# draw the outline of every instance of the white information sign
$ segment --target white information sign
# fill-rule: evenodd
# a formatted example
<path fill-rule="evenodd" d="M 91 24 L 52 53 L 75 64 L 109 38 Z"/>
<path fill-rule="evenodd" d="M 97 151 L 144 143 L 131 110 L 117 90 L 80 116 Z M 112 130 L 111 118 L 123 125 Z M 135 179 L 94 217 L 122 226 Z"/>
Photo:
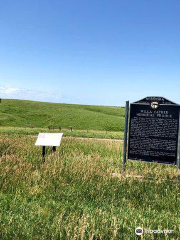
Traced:
<path fill-rule="evenodd" d="M 62 139 L 63 133 L 39 133 L 37 140 L 35 144 L 37 146 L 60 146 L 61 141 Z"/>

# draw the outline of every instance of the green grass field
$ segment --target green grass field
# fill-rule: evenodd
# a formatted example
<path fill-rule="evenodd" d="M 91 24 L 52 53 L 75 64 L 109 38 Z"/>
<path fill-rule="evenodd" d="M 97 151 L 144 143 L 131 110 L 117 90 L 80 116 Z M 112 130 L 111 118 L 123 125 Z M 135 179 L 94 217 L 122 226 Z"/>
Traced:
<path fill-rule="evenodd" d="M 123 139 L 124 119 L 124 108 L 114 107 L 93 106 L 46 103 L 16 100 L 2 100 L 0 107 L 0 216 L 0 239 L 7 240 L 51 240 L 97 240 L 160 239 L 179 239 L 180 223 L 180 205 L 179 172 L 175 166 L 170 166 L 132 161 L 128 161 L 126 173 L 122 172 L 122 141 L 116 141 L 112 139 Z M 46 162 L 42 164 L 41 153 L 41 147 L 34 146 L 37 134 L 41 132 L 59 132 L 63 132 L 65 137 L 55 155 L 52 154 L 51 148 L 47 148 Z M 147 229 L 173 230 L 172 234 L 152 234 L 144 233 L 141 237 L 137 237 L 134 231 L 137 226 Z M 56 129 L 48 129 L 49 125 Z M 65 128 L 72 127 L 73 131 Z M 62 126 L 62 130 L 57 129 Z M 84 137 L 90 139 L 80 139 Z"/>
<path fill-rule="evenodd" d="M 39 128 L 31 128 L 13 127 L 0 127 L 0 134 L 5 133 L 10 135 L 11 136 L 15 134 L 22 135 L 35 135 L 37 136 L 39 132 L 59 132 L 63 132 L 64 136 L 67 137 L 93 138 L 110 139 L 118 139 L 122 140 L 124 136 L 124 133 L 119 131 L 120 132 L 114 131 L 107 131 L 89 130 L 73 130 L 73 131 L 65 129 L 59 130 L 55 129 Z"/>
<path fill-rule="evenodd" d="M 50 148 L 47 149 L 47 155 L 46 162 L 43 164 L 41 160 L 41 148 L 34 146 L 35 140 L 34 136 L 14 135 L 1 134 L 0 145 L 0 239 L 33 240 L 51 239 L 54 240 L 69 240 L 89 239 L 93 240 L 126 239 L 162 239 L 171 240 L 179 239 L 180 223 L 180 195 L 179 188 L 178 171 L 176 167 L 157 164 L 142 163 L 134 161 L 128 161 L 126 173 L 122 173 L 122 143 L 117 141 L 109 140 L 101 141 L 93 139 L 86 140 L 70 138 L 64 138 L 61 147 L 58 148 L 56 155 L 53 155 Z M 135 236 L 134 229 L 139 226 L 148 229 L 167 229 L 175 231 L 170 234 L 144 234 L 140 237 Z"/>
<path fill-rule="evenodd" d="M 56 128 L 61 127 L 71 127 L 75 130 L 85 130 L 108 131 L 123 131 L 124 127 L 124 108 L 118 107 L 93 106 L 83 105 L 64 104 L 52 103 L 35 102 L 31 101 L 17 100 L 9 100 L 3 99 L 0 105 L 0 125 L 8 127 L 35 128 L 48 128 L 49 125 Z"/>

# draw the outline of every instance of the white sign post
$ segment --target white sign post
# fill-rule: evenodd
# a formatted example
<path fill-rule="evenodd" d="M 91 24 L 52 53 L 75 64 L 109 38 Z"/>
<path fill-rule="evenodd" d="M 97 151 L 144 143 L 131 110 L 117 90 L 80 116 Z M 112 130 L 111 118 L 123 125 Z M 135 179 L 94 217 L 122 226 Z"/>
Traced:
<path fill-rule="evenodd" d="M 37 146 L 42 146 L 42 158 L 44 163 L 45 161 L 45 147 L 48 146 L 52 146 L 53 148 L 53 152 L 56 152 L 56 148 L 58 145 L 59 147 L 63 136 L 63 133 L 39 133 L 38 137 L 35 144 Z"/>

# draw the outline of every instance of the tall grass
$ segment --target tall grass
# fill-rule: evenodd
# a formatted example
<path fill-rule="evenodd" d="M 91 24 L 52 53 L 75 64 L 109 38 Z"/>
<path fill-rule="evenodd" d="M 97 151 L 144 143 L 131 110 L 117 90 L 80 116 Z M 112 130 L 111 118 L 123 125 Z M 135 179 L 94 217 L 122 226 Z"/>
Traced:
<path fill-rule="evenodd" d="M 11 136 L 3 135 L 0 145 L 0 239 L 97 239 L 138 239 L 134 232 L 135 228 L 139 226 L 148 229 L 171 229 L 175 231 L 170 234 L 142 234 L 141 239 L 179 239 L 180 202 L 178 172 L 176 166 L 169 166 L 128 161 L 126 173 L 122 173 L 122 146 L 120 142 L 107 141 L 85 140 L 63 139 L 61 147 L 58 148 L 57 152 L 54 156 L 50 148 L 47 149 L 46 157 L 46 161 L 43 165 L 41 157 L 41 147 L 34 147 L 34 139 L 30 136 Z"/>

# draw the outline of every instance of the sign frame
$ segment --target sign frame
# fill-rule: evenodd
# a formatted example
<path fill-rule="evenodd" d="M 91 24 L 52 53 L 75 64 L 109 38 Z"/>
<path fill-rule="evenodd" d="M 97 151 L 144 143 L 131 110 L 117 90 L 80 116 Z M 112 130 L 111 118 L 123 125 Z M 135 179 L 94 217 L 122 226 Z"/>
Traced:
<path fill-rule="evenodd" d="M 126 101 L 125 114 L 125 120 L 124 139 L 124 145 L 123 164 L 123 171 L 125 171 L 126 165 L 126 161 L 129 160 L 134 160 L 144 162 L 157 163 L 164 164 L 168 164 L 177 165 L 177 166 L 180 170 L 180 133 L 179 135 L 180 127 L 180 105 L 173 102 L 163 97 L 147 97 L 138 101 L 131 103 L 129 108 L 129 101 Z M 178 117 L 177 121 L 178 121 L 177 137 L 176 141 L 177 147 L 177 153 L 176 160 L 172 163 L 168 162 L 158 161 L 155 159 L 150 161 L 145 159 L 131 159 L 130 156 L 129 152 L 130 146 L 130 132 L 131 116 L 132 106 L 138 105 L 141 106 L 148 106 L 153 102 L 155 103 L 152 110 L 156 110 L 163 105 L 164 106 L 171 107 L 171 106 L 175 107 L 179 107 L 179 113 L 177 113 Z"/>
<path fill-rule="evenodd" d="M 37 146 L 49 146 L 56 147 L 60 146 L 62 140 L 63 134 L 64 133 L 40 133 L 39 132 L 38 137 L 35 144 Z"/>

